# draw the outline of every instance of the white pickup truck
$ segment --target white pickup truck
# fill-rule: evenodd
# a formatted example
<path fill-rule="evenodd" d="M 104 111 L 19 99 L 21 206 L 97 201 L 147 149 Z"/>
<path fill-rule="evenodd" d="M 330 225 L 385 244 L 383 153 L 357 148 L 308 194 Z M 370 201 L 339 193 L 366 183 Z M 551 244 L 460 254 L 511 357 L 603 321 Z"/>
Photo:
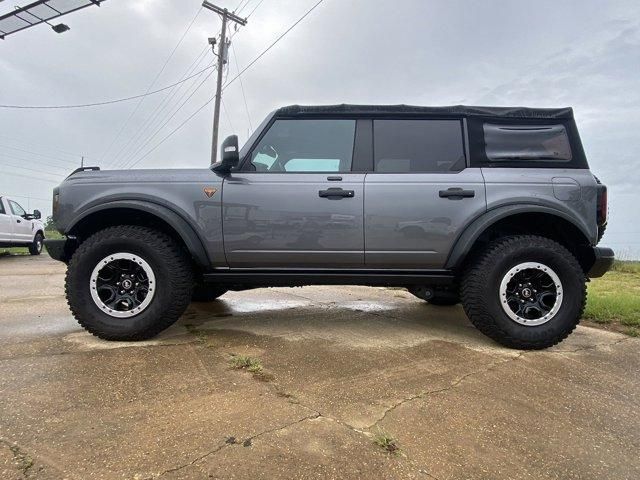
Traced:
<path fill-rule="evenodd" d="M 44 239 L 44 225 L 41 220 L 41 214 L 37 209 L 31 214 L 26 212 L 18 202 L 10 198 L 4 196 L 0 196 L 0 248 L 13 247 L 28 247 L 29 251 L 32 255 L 38 255 L 41 253 Z"/>

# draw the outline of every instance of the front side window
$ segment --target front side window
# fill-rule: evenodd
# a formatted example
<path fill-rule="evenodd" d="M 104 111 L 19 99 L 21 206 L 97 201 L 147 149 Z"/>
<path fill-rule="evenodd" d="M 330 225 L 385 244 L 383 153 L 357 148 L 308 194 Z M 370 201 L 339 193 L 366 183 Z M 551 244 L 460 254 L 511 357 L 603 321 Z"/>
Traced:
<path fill-rule="evenodd" d="M 25 216 L 26 214 L 25 210 L 17 203 L 15 201 L 9 200 L 10 207 L 14 215 L 21 216 Z"/>
<path fill-rule="evenodd" d="M 563 125 L 501 125 L 485 123 L 483 126 L 486 156 L 491 161 L 495 162 L 515 160 L 534 161 L 570 161 L 572 157 L 570 144 L 566 130 Z"/>
<path fill-rule="evenodd" d="M 4 215 L 5 214 L 4 203 L 3 205 L 3 201 L 0 197 L 0 214 Z"/>
<path fill-rule="evenodd" d="M 249 171 L 302 173 L 307 172 L 349 172 L 351 168 L 354 144 L 355 130 L 355 120 L 307 119 L 309 120 L 276 120 L 252 151 Z"/>
<path fill-rule="evenodd" d="M 398 173 L 419 172 L 442 172 L 459 171 L 465 168 L 465 160 L 461 121 L 457 120 L 374 120 L 374 171 L 379 172 L 394 172 Z"/>

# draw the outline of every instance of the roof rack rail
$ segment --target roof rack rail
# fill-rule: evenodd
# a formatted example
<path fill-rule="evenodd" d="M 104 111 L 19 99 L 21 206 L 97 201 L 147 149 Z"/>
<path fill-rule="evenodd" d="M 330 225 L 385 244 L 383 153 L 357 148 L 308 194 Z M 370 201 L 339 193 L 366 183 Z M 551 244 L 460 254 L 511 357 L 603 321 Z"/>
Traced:
<path fill-rule="evenodd" d="M 88 171 L 99 171 L 100 169 L 100 167 L 96 166 L 90 166 L 86 167 L 80 167 L 74 170 L 67 178 L 79 172 Z"/>

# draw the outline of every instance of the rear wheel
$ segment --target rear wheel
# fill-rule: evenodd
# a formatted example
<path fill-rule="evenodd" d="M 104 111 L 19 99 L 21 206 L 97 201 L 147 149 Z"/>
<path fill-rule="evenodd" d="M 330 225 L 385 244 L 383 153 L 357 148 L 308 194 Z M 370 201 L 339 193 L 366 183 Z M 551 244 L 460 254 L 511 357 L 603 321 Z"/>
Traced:
<path fill-rule="evenodd" d="M 585 275 L 575 257 L 566 249 L 555 241 L 543 237 L 531 236 L 511 236 L 494 241 L 463 276 L 461 292 L 464 309 L 473 324 L 486 335 L 508 347 L 526 349 L 541 349 L 557 344 L 568 336 L 579 322 L 583 312 L 586 299 Z"/>
<path fill-rule="evenodd" d="M 66 275 L 66 291 L 68 303 L 73 314 L 80 324 L 91 333 L 106 340 L 142 340 L 152 337 L 172 324 L 179 318 L 190 303 L 193 287 L 193 275 L 189 259 L 183 250 L 173 239 L 162 233 L 146 227 L 132 226 L 116 226 L 99 231 L 82 243 L 71 258 Z"/>
<path fill-rule="evenodd" d="M 32 255 L 40 255 L 42 251 L 44 238 L 42 234 L 38 232 L 35 236 L 33 241 L 31 245 L 29 245 L 29 253 Z"/>

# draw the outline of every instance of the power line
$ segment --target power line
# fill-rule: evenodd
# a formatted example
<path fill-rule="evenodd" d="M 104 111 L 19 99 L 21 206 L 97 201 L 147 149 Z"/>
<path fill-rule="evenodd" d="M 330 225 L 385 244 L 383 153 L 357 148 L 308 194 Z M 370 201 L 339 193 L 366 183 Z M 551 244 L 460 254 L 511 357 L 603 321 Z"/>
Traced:
<path fill-rule="evenodd" d="M 33 175 L 29 175 L 12 172 L 3 172 L 3 175 L 5 175 L 21 177 L 36 181 L 38 181 L 47 182 L 52 184 L 56 184 L 60 183 L 60 180 L 56 180 L 41 178 L 34 178 L 34 176 Z"/>
<path fill-rule="evenodd" d="M 66 174 L 50 172 L 41 170 L 33 169 L 30 168 L 17 165 L 7 164 L 6 166 L 13 168 L 17 168 L 28 171 L 34 172 L 39 174 L 43 174 L 55 176 L 64 177 L 65 175 Z M 5 174 L 10 174 L 13 172 L 3 172 L 3 176 Z M 33 175 L 32 177 L 28 177 L 33 179 Z"/>
<path fill-rule="evenodd" d="M 3 196 L 7 197 L 20 198 L 24 198 L 32 200 L 48 201 L 52 201 L 51 197 L 47 199 L 39 197 L 21 195 L 9 194 L 4 194 Z"/>
<path fill-rule="evenodd" d="M 145 93 L 148 94 L 151 89 L 156 83 L 170 61 L 181 44 L 202 10 L 203 7 L 200 7 L 175 46 L 167 58 L 159 71 L 153 80 L 149 85 Z M 146 97 L 141 97 L 140 99 L 125 121 L 112 141 L 99 159 L 102 160 L 106 154 L 120 137 L 122 133 L 144 101 Z"/>
<path fill-rule="evenodd" d="M 251 67 L 261 58 L 283 38 L 301 22 L 314 10 L 325 0 L 320 0 L 315 4 L 301 17 L 293 24 L 272 43 L 253 60 L 246 66 L 234 77 L 223 86 L 223 90 L 227 87 L 237 79 L 245 72 Z"/>
<path fill-rule="evenodd" d="M 246 18 L 249 19 L 251 16 L 264 1 L 265 0 L 259 0 L 255 7 L 251 11 L 247 16 Z"/>
<path fill-rule="evenodd" d="M 44 149 L 48 151 L 54 150 L 62 154 L 79 158 L 83 155 L 75 152 L 71 152 L 55 147 L 34 143 L 30 141 L 26 141 L 20 138 L 7 135 L 3 133 L 0 133 L 0 137 L 8 139 L 18 143 L 18 144 L 25 145 L 30 148 L 37 148 Z M 37 155 L 43 155 L 42 153 Z M 15 148 L 13 147 L 7 147 L 10 148 Z M 34 152 L 28 152 L 31 153 L 36 153 Z"/>
<path fill-rule="evenodd" d="M 5 145 L 0 145 L 0 147 L 31 154 L 42 157 L 71 163 L 76 164 L 78 163 L 68 159 L 63 159 L 49 155 L 43 154 L 28 150 L 15 147 L 13 147 Z M 80 155 L 77 156 L 80 157 Z"/>
<path fill-rule="evenodd" d="M 62 170 L 69 171 L 72 167 L 61 166 L 44 162 L 37 160 L 27 159 L 19 157 L 4 153 L 0 153 L 0 157 L 6 157 L 24 162 L 28 162 L 28 164 L 34 163 L 39 164 L 50 167 L 57 168 Z"/>
<path fill-rule="evenodd" d="M 182 83 L 171 91 L 156 107 L 151 114 L 143 122 L 134 134 L 129 139 L 118 151 L 113 158 L 110 163 L 114 165 L 126 163 L 131 154 L 136 147 L 134 146 L 150 128 L 157 127 L 156 121 L 167 107 L 172 108 L 171 104 L 173 99 L 186 83 Z M 192 71 L 196 69 L 206 54 L 207 47 L 205 47 L 191 64 L 187 71 L 182 75 L 185 77 L 189 76 Z M 179 103 L 186 93 L 196 84 L 198 77 L 193 78 L 194 83 L 189 87 L 183 93 L 179 98 L 177 103 Z"/>
<path fill-rule="evenodd" d="M 146 140 L 130 157 L 135 157 L 142 149 L 152 141 L 155 137 L 170 121 L 180 110 L 204 84 L 208 79 L 216 70 L 216 68 L 209 73 L 191 93 L 183 102 L 159 128 L 155 131 L 153 135 Z M 139 160 L 134 162 L 126 168 L 131 168 L 139 162 Z"/>
<path fill-rule="evenodd" d="M 253 131 L 252 123 L 247 101 L 243 84 L 241 77 L 239 79 L 243 98 L 246 112 L 249 124 L 251 131 Z M 238 72 L 240 68 L 237 58 L 234 46 L 232 44 L 232 51 L 236 65 Z"/>
<path fill-rule="evenodd" d="M 223 87 L 223 90 L 230 84 L 238 78 L 252 66 L 292 30 L 325 0 L 320 0 L 315 4 L 301 17 L 255 58 L 230 81 Z M 171 137 L 187 123 L 214 100 L 215 96 L 208 100 L 181 123 L 160 141 L 142 156 L 128 167 L 131 168 L 139 163 L 154 151 L 167 140 Z"/>
<path fill-rule="evenodd" d="M 106 101 L 82 104 L 62 105 L 36 106 L 10 105 L 0 104 L 0 108 L 15 109 L 72 109 L 107 105 L 129 101 L 156 94 L 174 87 L 197 76 L 208 69 L 213 68 L 210 66 L 184 79 L 156 90 L 143 94 Z"/>

